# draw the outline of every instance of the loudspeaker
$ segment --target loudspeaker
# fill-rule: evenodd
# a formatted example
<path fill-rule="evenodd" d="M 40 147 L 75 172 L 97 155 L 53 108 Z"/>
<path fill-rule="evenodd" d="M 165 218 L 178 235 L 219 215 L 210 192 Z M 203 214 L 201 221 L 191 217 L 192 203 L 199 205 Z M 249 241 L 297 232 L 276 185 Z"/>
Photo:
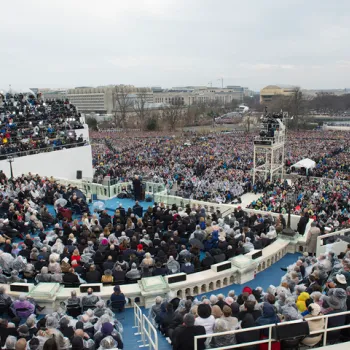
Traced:
<path fill-rule="evenodd" d="M 80 292 L 83 293 L 87 293 L 87 291 L 90 287 L 93 291 L 94 292 L 101 292 L 101 285 L 99 284 L 94 284 L 88 285 L 90 284 L 82 284 L 84 285 L 80 285 Z"/>
<path fill-rule="evenodd" d="M 231 262 L 227 262 L 227 263 L 217 266 L 217 272 L 220 272 L 225 270 L 230 269 L 232 268 L 232 264 Z"/>
<path fill-rule="evenodd" d="M 76 179 L 82 179 L 82 171 L 81 170 L 77 170 L 76 177 Z"/>
<path fill-rule="evenodd" d="M 13 292 L 20 292 L 29 293 L 29 285 L 17 284 L 11 284 L 10 287 L 10 291 Z"/>
<path fill-rule="evenodd" d="M 169 284 L 174 283 L 183 282 L 181 281 L 186 281 L 187 279 L 187 275 L 185 274 L 180 274 L 176 276 L 169 276 L 167 279 L 167 280 Z"/>
<path fill-rule="evenodd" d="M 261 250 L 257 252 L 252 255 L 252 258 L 253 260 L 258 258 L 262 256 L 262 250 Z"/>

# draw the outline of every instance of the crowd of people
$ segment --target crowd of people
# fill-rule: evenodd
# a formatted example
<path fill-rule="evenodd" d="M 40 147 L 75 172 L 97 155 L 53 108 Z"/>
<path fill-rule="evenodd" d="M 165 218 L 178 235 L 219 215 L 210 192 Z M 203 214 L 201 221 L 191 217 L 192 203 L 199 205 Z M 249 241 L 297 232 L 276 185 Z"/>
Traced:
<path fill-rule="evenodd" d="M 194 337 L 200 335 L 209 335 L 199 340 L 197 349 L 214 348 L 257 341 L 268 338 L 269 333 L 267 328 L 263 329 L 228 334 L 214 337 L 216 333 L 247 329 L 254 327 L 280 324 L 287 321 L 307 321 L 309 331 L 322 331 L 325 327 L 325 319 L 318 318 L 323 315 L 331 315 L 350 310 L 350 246 L 339 258 L 332 252 L 317 257 L 310 257 L 307 253 L 302 256 L 293 264 L 283 269 L 287 273 L 282 277 L 280 285 L 276 286 L 270 285 L 265 291 L 260 287 L 253 289 L 248 286 L 244 287 L 238 296 L 233 290 L 226 295 L 220 294 L 205 295 L 200 298 L 190 296 L 182 299 L 170 293 L 164 301 L 159 295 L 149 311 L 149 315 L 153 322 L 172 345 L 174 350 L 189 350 L 194 349 Z M 311 347 L 321 343 L 323 333 L 295 337 L 292 341 Z M 350 337 L 350 328 L 329 332 L 327 336 L 328 341 L 348 341 Z M 327 328 L 342 326 L 350 323 L 350 315 L 339 315 L 328 319 Z M 274 350 L 283 349 L 288 346 L 282 341 L 274 342 L 272 346 Z M 243 347 L 250 350 L 267 349 L 267 344 Z M 292 337 L 293 331 L 291 327 L 288 334 Z M 302 326 L 294 324 L 294 329 Z"/>
<path fill-rule="evenodd" d="M 252 185 L 253 151 L 254 133 L 246 134 L 241 132 L 221 133 L 214 133 L 202 136 L 193 133 L 181 136 L 167 136 L 162 135 L 150 137 L 143 136 L 135 137 L 118 134 L 99 132 L 95 132 L 90 134 L 93 142 L 93 162 L 95 169 L 95 181 L 102 182 L 104 176 L 108 175 L 116 181 L 123 182 L 133 178 L 135 174 L 145 178 L 164 183 L 169 191 L 183 197 L 222 203 L 230 203 L 244 193 L 249 191 L 260 192 L 264 186 L 264 178 L 258 178 L 256 184 Z M 332 131 L 314 131 L 310 132 L 296 131 L 289 131 L 286 152 L 286 169 L 301 159 L 310 158 L 316 162 L 316 167 L 308 176 L 330 178 L 340 180 L 350 180 L 350 173 L 348 167 L 349 159 L 349 132 L 339 133 Z M 264 163 L 264 157 L 258 153 L 257 158 L 258 165 Z"/>
<path fill-rule="evenodd" d="M 118 349 L 123 349 L 123 327 L 115 315 L 113 308 L 108 307 L 103 300 L 89 288 L 86 296 L 78 297 L 74 291 L 58 310 L 41 318 L 36 317 L 42 311 L 35 301 L 22 293 L 17 300 L 13 300 L 6 293 L 3 287 L 0 287 L 0 304 L 1 310 L 6 312 L 11 318 L 0 318 L 0 344 L 3 349 L 14 350 L 68 350 L 72 349 L 76 350 L 87 349 L 93 350 Z M 126 304 L 125 296 L 121 293 L 119 286 L 114 286 L 114 292 L 110 298 L 113 306 L 113 300 L 122 301 L 121 308 Z"/>
<path fill-rule="evenodd" d="M 79 131 L 85 127 L 80 120 L 81 115 L 71 103 L 67 100 L 51 99 L 43 100 L 40 94 L 36 96 L 31 93 L 13 93 L 9 92 L 5 94 L 0 94 L 0 159 L 6 159 L 8 155 L 17 156 L 39 153 L 52 150 L 57 150 L 84 145 L 85 141 Z"/>
<path fill-rule="evenodd" d="M 8 180 L 4 173 L 0 172 L 0 178 L 3 186 L 0 195 L 0 283 L 27 282 L 35 283 L 58 282 L 70 287 L 75 287 L 84 282 L 90 283 L 101 282 L 105 285 L 116 285 L 114 294 L 111 298 L 111 306 L 123 309 L 126 301 L 118 286 L 127 283 L 134 283 L 142 277 L 172 274 L 183 272 L 189 274 L 211 268 L 212 264 L 221 262 L 236 255 L 245 253 L 255 248 L 262 248 L 275 240 L 276 234 L 271 217 L 249 216 L 239 207 L 232 215 L 222 219 L 220 212 L 208 214 L 204 208 L 188 206 L 181 208 L 175 206 L 169 207 L 156 203 L 143 213 L 138 201 L 132 208 L 117 207 L 113 217 L 105 210 L 97 210 L 92 214 L 76 188 L 60 186 L 53 179 L 31 174 Z M 70 326 L 71 342 L 58 334 L 55 339 L 60 349 L 79 341 L 74 337 L 79 336 L 81 328 L 74 328 L 74 320 L 69 316 L 73 305 L 84 313 L 81 319 L 82 323 L 102 320 L 95 314 L 107 309 L 99 297 L 89 290 L 86 296 L 78 301 L 76 295 L 69 299 L 61 311 L 37 325 L 29 316 L 41 312 L 42 308 L 33 300 L 22 295 L 16 300 L 12 300 L 1 288 L 0 293 L 0 307 L 13 317 L 12 322 L 3 320 L 1 325 L 21 340 L 23 334 L 27 334 L 26 328 L 17 328 L 19 319 L 28 318 L 27 329 L 36 328 L 25 340 L 31 342 L 32 338 L 39 339 L 39 346 L 36 340 L 32 342 L 40 350 L 45 347 L 46 341 L 50 340 L 54 330 Z M 96 348 L 104 349 L 96 338 L 96 332 L 89 334 L 83 324 L 83 330 L 89 337 L 83 337 L 82 341 L 94 341 L 90 345 Z M 79 206 L 81 214 L 73 218 L 72 211 L 75 206 Z M 13 338 L 1 338 L 7 347 L 13 344 Z M 111 328 L 109 335 L 116 330 L 115 320 L 110 320 Z M 121 339 L 113 339 L 110 344 L 118 343 L 121 349 Z M 53 206 L 55 213 L 48 210 L 49 205 Z M 40 336 L 45 333 L 44 340 Z"/>
<path fill-rule="evenodd" d="M 246 253 L 254 249 L 261 249 L 273 242 L 276 238 L 275 221 L 271 216 L 249 215 L 239 207 L 229 216 L 222 218 L 220 211 L 213 213 L 207 213 L 204 208 L 188 205 L 184 208 L 155 203 L 144 212 L 138 202 L 131 208 L 118 207 L 112 217 L 106 210 L 96 210 L 92 214 L 80 191 L 75 188 L 61 186 L 52 179 L 41 178 L 30 174 L 8 181 L 6 176 L 0 172 L 5 188 L 0 197 L 0 240 L 2 250 L 0 252 L 1 280 L 10 283 L 26 279 L 35 282 L 61 282 L 68 285 L 78 285 L 84 282 L 90 283 L 101 282 L 107 284 L 135 282 L 142 277 L 171 274 L 181 272 L 192 273 L 211 268 L 212 264 L 221 262 L 236 255 Z M 57 215 L 48 212 L 47 203 L 52 203 Z M 72 212 L 78 212 L 82 215 L 72 219 Z M 13 242 L 18 238 L 23 239 L 20 243 Z"/>
<path fill-rule="evenodd" d="M 350 183 L 343 181 L 336 181 L 328 179 L 304 178 L 297 178 L 291 185 L 286 181 L 276 180 L 272 182 L 268 181 L 264 184 L 262 196 L 251 203 L 248 208 L 285 214 L 288 212 L 288 204 L 286 199 L 288 191 L 294 193 L 294 198 L 291 207 L 291 213 L 304 216 L 307 220 L 310 218 L 317 222 L 323 232 L 327 228 L 331 231 L 349 227 L 350 221 L 350 204 L 349 200 L 350 196 Z M 298 233 L 305 234 L 302 230 Z"/>

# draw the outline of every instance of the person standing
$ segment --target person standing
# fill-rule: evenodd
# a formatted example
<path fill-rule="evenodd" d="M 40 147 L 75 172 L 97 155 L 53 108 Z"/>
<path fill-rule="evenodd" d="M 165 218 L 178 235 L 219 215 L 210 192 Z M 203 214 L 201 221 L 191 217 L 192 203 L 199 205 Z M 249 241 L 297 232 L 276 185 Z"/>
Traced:
<path fill-rule="evenodd" d="M 320 229 L 317 227 L 315 222 L 313 222 L 312 221 L 310 230 L 308 231 L 306 240 L 307 252 L 312 256 L 316 254 L 317 242 L 317 238 L 320 234 Z"/>
<path fill-rule="evenodd" d="M 138 175 L 136 175 L 133 181 L 134 195 L 134 197 L 135 201 L 140 200 L 141 196 L 141 181 L 139 179 Z"/>

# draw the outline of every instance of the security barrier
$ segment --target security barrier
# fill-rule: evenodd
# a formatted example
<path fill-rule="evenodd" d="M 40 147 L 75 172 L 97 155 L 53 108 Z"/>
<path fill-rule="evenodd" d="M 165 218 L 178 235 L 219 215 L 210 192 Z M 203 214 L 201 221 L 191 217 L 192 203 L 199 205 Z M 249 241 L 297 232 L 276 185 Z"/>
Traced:
<path fill-rule="evenodd" d="M 151 323 L 148 318 L 144 315 L 143 314 L 142 323 L 142 333 L 143 333 L 146 344 L 144 344 L 144 347 L 149 346 L 150 350 L 155 349 L 153 350 L 158 350 L 158 334 L 155 328 Z"/>
<path fill-rule="evenodd" d="M 134 328 L 137 328 L 135 335 L 141 335 L 141 340 L 138 341 L 143 343 L 139 346 L 140 348 L 147 347 L 151 350 L 158 350 L 158 335 L 157 331 L 148 318 L 142 312 L 139 306 L 135 302 L 134 307 Z"/>
<path fill-rule="evenodd" d="M 208 349 L 215 350 L 234 349 L 239 348 L 243 348 L 256 345 L 263 344 L 268 344 L 268 350 L 272 350 L 272 343 L 278 341 L 277 339 L 273 338 L 274 330 L 276 323 L 267 325 L 225 332 L 218 333 L 214 333 L 206 335 L 195 336 L 194 341 L 194 350 L 198 350 L 198 339 L 208 339 L 221 336 L 230 335 L 258 330 L 268 329 L 269 334 L 268 338 L 256 341 L 232 345 L 225 346 L 221 346 L 217 348 L 208 347 L 210 348 Z M 344 326 L 340 326 L 328 328 L 328 322 L 329 318 L 350 315 L 350 311 L 349 311 L 319 316 L 310 318 L 312 320 L 325 319 L 325 324 L 324 329 L 315 331 L 311 331 L 308 335 L 313 336 L 323 334 L 323 341 L 322 339 L 323 346 L 327 346 L 327 338 L 328 332 L 341 331 L 339 330 L 350 328 L 350 324 L 345 324 Z M 290 325 L 302 322 L 298 320 L 296 321 L 292 321 L 280 323 L 279 325 Z M 337 338 L 339 341 L 339 336 Z"/>

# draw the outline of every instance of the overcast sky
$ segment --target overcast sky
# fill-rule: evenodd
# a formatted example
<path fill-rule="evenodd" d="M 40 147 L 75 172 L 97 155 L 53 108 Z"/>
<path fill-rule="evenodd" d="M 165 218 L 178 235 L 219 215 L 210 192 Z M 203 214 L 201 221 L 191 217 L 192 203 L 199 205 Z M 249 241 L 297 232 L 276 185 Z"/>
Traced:
<path fill-rule="evenodd" d="M 223 77 L 225 85 L 241 85 L 256 90 L 270 84 L 283 84 L 298 85 L 304 88 L 350 88 L 350 0 L 239 0 L 65 0 L 9 0 L 1 2 L 0 9 L 1 16 L 0 23 L 1 40 L 0 53 L 0 87 L 5 88 L 10 84 L 14 87 L 60 87 L 91 86 L 111 84 L 132 84 L 138 86 L 159 86 L 166 87 L 192 85 L 221 85 L 218 79 Z"/>

